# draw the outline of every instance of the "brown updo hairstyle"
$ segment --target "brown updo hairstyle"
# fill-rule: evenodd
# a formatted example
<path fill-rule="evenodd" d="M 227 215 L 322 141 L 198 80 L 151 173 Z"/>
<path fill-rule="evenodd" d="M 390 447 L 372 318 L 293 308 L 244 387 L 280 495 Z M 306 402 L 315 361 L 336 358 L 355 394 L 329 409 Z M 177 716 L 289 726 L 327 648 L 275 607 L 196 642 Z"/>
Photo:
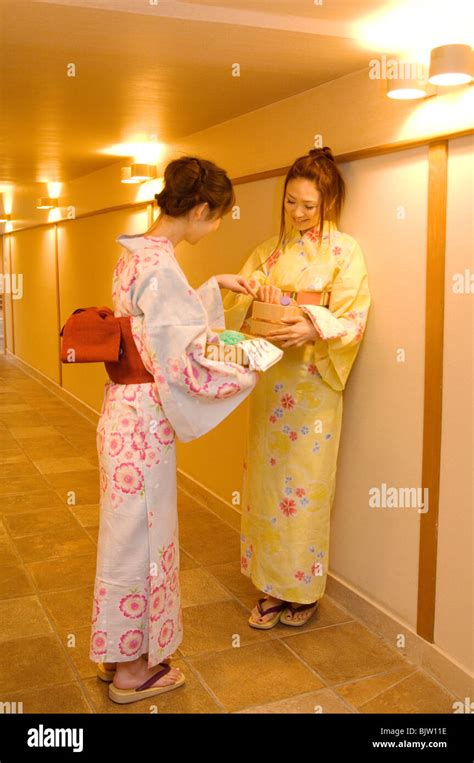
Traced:
<path fill-rule="evenodd" d="M 227 214 L 232 208 L 235 203 L 235 193 L 231 182 L 225 171 L 210 161 L 194 157 L 184 156 L 169 163 L 165 169 L 164 178 L 165 183 L 161 192 L 154 196 L 162 213 L 174 217 L 179 217 L 185 214 L 198 204 L 207 203 L 209 208 L 207 219 L 212 219 Z"/>
<path fill-rule="evenodd" d="M 334 220 L 337 224 L 345 198 L 346 192 L 345 183 L 336 165 L 331 149 L 326 146 L 322 148 L 312 148 L 307 155 L 300 157 L 294 161 L 287 174 L 284 186 L 281 211 L 281 219 L 279 239 L 275 248 L 274 253 L 278 250 L 285 238 L 285 201 L 288 182 L 293 179 L 303 178 L 313 182 L 320 195 L 319 234 L 318 239 L 321 244 L 324 220 Z"/>

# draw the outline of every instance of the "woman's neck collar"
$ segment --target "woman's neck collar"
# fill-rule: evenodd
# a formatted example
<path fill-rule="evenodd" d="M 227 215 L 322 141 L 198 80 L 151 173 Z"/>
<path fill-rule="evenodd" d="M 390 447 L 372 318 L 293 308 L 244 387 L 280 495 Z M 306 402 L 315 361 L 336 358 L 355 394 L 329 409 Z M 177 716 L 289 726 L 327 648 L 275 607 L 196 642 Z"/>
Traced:
<path fill-rule="evenodd" d="M 292 223 L 290 228 L 289 228 L 285 237 L 287 241 L 302 240 L 308 239 L 313 240 L 319 235 L 319 225 L 316 225 L 301 232 L 299 228 Z M 333 221 L 325 219 L 323 225 L 322 236 L 324 236 L 331 233 L 337 229 L 336 223 Z"/>

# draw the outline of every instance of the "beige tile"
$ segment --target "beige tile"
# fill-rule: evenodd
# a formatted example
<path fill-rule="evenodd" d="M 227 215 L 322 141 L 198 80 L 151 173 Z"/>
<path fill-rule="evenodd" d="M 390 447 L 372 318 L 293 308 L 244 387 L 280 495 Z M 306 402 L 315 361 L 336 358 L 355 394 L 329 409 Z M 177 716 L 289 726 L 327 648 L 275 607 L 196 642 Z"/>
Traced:
<path fill-rule="evenodd" d="M 21 447 L 31 460 L 40 459 L 47 453 L 51 457 L 53 456 L 61 458 L 66 457 L 78 457 L 79 451 L 75 448 L 62 437 L 58 436 L 49 438 L 33 438 L 21 441 Z"/>
<path fill-rule="evenodd" d="M 26 460 L 24 463 L 18 462 L 17 463 L 13 462 L 2 464 L 0 471 L 0 485 L 8 482 L 12 478 L 29 478 L 38 476 L 38 471 L 32 463 Z"/>
<path fill-rule="evenodd" d="M 3 452 L 0 456 L 0 467 L 9 464 L 29 464 L 31 467 L 31 463 L 28 459 L 23 453 L 19 453 L 9 454 L 7 452 Z M 3 468 L 1 471 L 3 475 Z"/>
<path fill-rule="evenodd" d="M 231 595 L 224 587 L 220 585 L 216 579 L 202 568 L 194 568 L 196 569 L 181 570 L 180 576 L 182 603 L 182 607 L 186 607 L 196 605 L 223 600 L 232 599 Z"/>
<path fill-rule="evenodd" d="M 36 426 L 45 426 L 46 422 L 39 412 L 31 411 L 33 412 L 0 413 L 0 420 L 8 429 L 25 426 L 27 427 Z"/>
<path fill-rule="evenodd" d="M 257 590 L 249 578 L 241 573 L 240 568 L 240 563 L 237 558 L 235 561 L 217 565 L 207 566 L 206 570 L 216 577 L 224 586 L 250 610 L 255 606 L 259 598 L 263 596 L 262 592 Z"/>
<path fill-rule="evenodd" d="M 455 697 L 419 670 L 395 685 L 391 687 L 360 707 L 360 713 L 375 713 L 390 714 L 394 713 L 411 714 L 419 713 L 434 714 L 451 714 L 453 710 L 453 704 Z"/>
<path fill-rule="evenodd" d="M 73 478 L 64 485 L 55 487 L 56 492 L 62 501 L 69 505 L 70 501 L 71 492 L 74 492 L 75 505 L 83 505 L 87 504 L 98 503 L 100 499 L 99 479 L 97 475 L 95 479 L 89 482 L 81 482 L 79 478 Z M 82 474 L 89 474 L 87 471 Z"/>
<path fill-rule="evenodd" d="M 92 710 L 78 682 L 54 686 L 54 691 L 49 688 L 15 692 L 6 695 L 2 694 L 2 702 L 13 702 L 17 703 L 17 708 L 21 704 L 23 714 L 70 714 L 91 713 Z"/>
<path fill-rule="evenodd" d="M 81 526 L 86 527 L 96 526 L 99 522 L 100 510 L 99 504 L 92 504 L 88 505 L 71 506 L 71 511 Z"/>
<path fill-rule="evenodd" d="M 39 491 L 48 487 L 42 475 L 37 474 L 37 476 L 13 477 L 4 480 L 0 478 L 0 496 L 3 504 L 3 497 L 10 495 Z"/>
<path fill-rule="evenodd" d="M 175 690 L 144 700 L 126 705 L 122 705 L 112 702 L 108 697 L 108 686 L 98 678 L 88 679 L 84 683 L 95 708 L 98 713 L 128 714 L 155 713 L 159 715 L 168 714 L 207 714 L 222 713 L 222 710 L 197 679 L 190 668 L 179 659 L 173 662 L 173 667 L 179 668 L 186 677 L 186 683 Z"/>
<path fill-rule="evenodd" d="M 250 706 L 258 706 L 293 697 L 322 688 L 323 684 L 311 671 L 289 652 L 280 641 L 270 640 L 265 643 L 241 647 L 199 657 L 193 657 L 188 660 L 223 705 L 229 711 L 241 710 Z"/>
<path fill-rule="evenodd" d="M 0 502 L 0 513 L 7 514 L 15 514 L 32 510 L 43 509 L 61 508 L 63 504 L 54 490 L 50 489 L 43 490 L 22 494 L 18 494 L 2 498 Z"/>
<path fill-rule="evenodd" d="M 75 487 L 80 488 L 85 488 L 94 487 L 99 485 L 99 471 L 88 465 L 88 469 L 71 472 L 67 472 L 49 473 L 44 475 L 47 482 L 51 484 L 56 490 L 60 488 L 65 488 L 69 490 Z M 98 503 L 98 501 L 92 501 L 89 503 Z"/>
<path fill-rule="evenodd" d="M 0 428 L 0 447 L 2 450 L 12 448 L 18 445 L 15 439 L 12 437 L 10 432 L 6 430 Z"/>
<path fill-rule="evenodd" d="M 18 440 L 44 438 L 55 437 L 58 435 L 52 426 L 35 426 L 31 427 L 25 426 L 27 427 L 13 427 L 9 430 L 11 435 Z"/>
<path fill-rule="evenodd" d="M 91 538 L 92 542 L 97 546 L 98 543 L 99 525 L 95 525 L 93 526 L 89 526 L 85 528 L 85 530 L 90 538 Z"/>
<path fill-rule="evenodd" d="M 32 407 L 24 403 L 11 403 L 7 401 L 5 402 L 0 401 L 0 417 L 4 414 L 21 412 L 22 413 L 30 413 L 34 412 Z"/>
<path fill-rule="evenodd" d="M 198 562 L 196 561 L 180 547 L 180 569 L 183 570 L 196 568 L 200 566 Z"/>
<path fill-rule="evenodd" d="M 349 621 L 349 623 L 316 629 L 284 639 L 284 641 L 330 684 L 345 682 L 387 671 L 392 668 L 405 667 L 407 662 L 379 638 L 358 623 Z"/>
<path fill-rule="evenodd" d="M 93 468 L 87 460 L 78 456 L 79 457 L 63 457 L 65 458 L 50 457 L 32 461 L 36 467 L 42 474 L 54 474 L 93 470 Z"/>
<path fill-rule="evenodd" d="M 314 692 L 289 698 L 272 703 L 249 708 L 245 710 L 238 711 L 238 714 L 314 714 L 318 715 L 323 714 L 350 714 L 356 712 L 347 707 L 342 700 L 329 689 L 323 689 Z"/>
<path fill-rule="evenodd" d="M 17 515 L 11 514 L 5 515 L 4 521 L 12 537 L 15 538 L 31 535 L 35 535 L 50 531 L 71 530 L 77 529 L 78 524 L 71 512 L 65 508 L 61 509 L 57 508 L 52 511 L 48 509 L 35 510 L 31 512 L 23 512 Z"/>
<path fill-rule="evenodd" d="M 91 623 L 93 607 L 93 587 L 92 585 L 79 588 L 60 591 L 41 593 L 40 598 L 42 603 L 53 619 L 57 628 L 66 629 L 72 630 Z"/>
<path fill-rule="evenodd" d="M 76 588 L 91 585 L 94 583 L 96 565 L 96 553 L 92 553 L 80 556 L 66 557 L 52 560 L 28 563 L 26 567 L 31 574 L 39 591 L 42 592 Z"/>
<path fill-rule="evenodd" d="M 81 431 L 76 427 L 71 426 L 67 432 L 63 429 L 59 430 L 63 437 L 76 448 L 80 450 L 85 447 L 92 448 L 96 445 L 96 433 L 95 429 L 91 427 L 91 429 L 87 431 Z"/>
<path fill-rule="evenodd" d="M 39 600 L 36 596 L 25 596 L 19 598 L 9 599 L 0 601 L 0 623 L 2 624 L 0 632 L 0 642 L 9 641 L 13 639 L 18 639 L 50 634 L 53 631 L 43 608 Z"/>
<path fill-rule="evenodd" d="M 58 430 L 60 427 L 66 437 L 68 432 L 76 436 L 83 437 L 96 431 L 97 423 L 95 423 L 84 416 L 71 410 L 71 414 L 62 418 L 60 422 L 58 420 L 57 424 Z"/>
<path fill-rule="evenodd" d="M 179 511 L 179 516 L 180 538 L 190 540 L 197 537 L 201 539 L 206 537 L 211 533 L 229 528 L 224 522 L 215 515 L 199 506 L 195 506 L 193 512 L 187 512 Z"/>
<path fill-rule="evenodd" d="M 94 460 L 98 461 L 98 454 L 96 442 L 94 438 L 94 443 L 91 445 L 81 445 L 80 451 L 82 456 L 88 460 Z"/>
<path fill-rule="evenodd" d="M 95 678 L 97 674 L 97 664 L 93 662 L 89 659 L 91 628 L 91 623 L 85 626 L 70 628 L 60 628 L 59 632 L 61 640 L 70 658 L 74 664 L 81 678 Z"/>
<path fill-rule="evenodd" d="M 72 488 L 63 487 L 59 487 L 55 490 L 63 503 L 69 504 L 70 501 L 71 489 L 74 493 L 74 499 L 77 507 L 87 503 L 98 503 L 100 498 L 99 483 L 95 486 L 91 485 L 81 485 L 76 482 Z"/>
<path fill-rule="evenodd" d="M 13 440 L 12 443 L 8 443 L 4 440 L 0 440 L 0 456 L 11 455 L 22 455 L 22 451 L 17 442 Z"/>
<path fill-rule="evenodd" d="M 204 542 L 202 538 L 196 537 L 183 539 L 180 535 L 180 543 L 184 550 L 193 557 L 201 564 L 205 566 L 233 561 L 240 558 L 240 542 L 238 533 L 228 527 L 212 533 L 206 540 L 210 542 Z"/>
<path fill-rule="evenodd" d="M 56 532 L 50 532 L 14 539 L 14 544 L 16 549 L 24 561 L 37 561 L 61 557 L 77 556 L 94 553 L 95 547 L 89 536 L 81 529 Z"/>
<path fill-rule="evenodd" d="M 19 564 L 5 567 L 0 567 L 0 599 L 10 599 L 34 593 L 34 589 L 27 575 L 25 568 Z"/>
<path fill-rule="evenodd" d="M 426 641 L 422 641 L 421 658 L 420 663 L 413 659 L 411 661 L 419 665 L 423 672 L 445 687 L 447 691 L 459 698 L 474 697 L 474 681 L 472 675 L 460 665 L 446 659 L 446 655 L 444 651 Z"/>
<path fill-rule="evenodd" d="M 9 567 L 16 566 L 21 563 L 21 559 L 19 555 L 15 546 L 9 538 L 3 535 L 0 539 L 0 556 L 2 567 Z"/>
<path fill-rule="evenodd" d="M 183 609 L 184 639 L 180 647 L 182 654 L 186 656 L 206 652 L 225 650 L 230 649 L 238 640 L 242 645 L 270 641 L 269 632 L 250 628 L 248 624 L 248 612 L 234 600 L 230 600 L 189 607 Z"/>
<path fill-rule="evenodd" d="M 41 387 L 38 382 L 32 379 L 19 369 L 15 369 L 10 366 L 8 372 L 2 375 L 7 379 L 9 384 L 13 384 L 15 388 L 15 391 L 21 395 L 29 393 L 34 393 L 43 392 L 43 394 L 48 394 L 46 390 Z"/>
<path fill-rule="evenodd" d="M 69 661 L 65 656 L 63 648 L 55 635 L 30 638 L 24 638 L 3 642 L 0 651 L 0 685 L 2 689 L 2 695 L 12 692 L 18 692 L 34 688 L 48 687 L 75 681 L 76 676 Z"/>
<path fill-rule="evenodd" d="M 333 688 L 342 698 L 356 708 L 360 708 L 361 706 L 391 687 L 398 683 L 416 670 L 415 666 L 408 665 L 408 666 L 396 669 L 370 677 L 335 686 Z"/>
<path fill-rule="evenodd" d="M 15 387 L 5 383 L 2 371 L 2 378 L 3 380 L 0 386 L 0 395 L 6 399 L 10 399 L 18 395 L 18 391 Z"/>
<path fill-rule="evenodd" d="M 36 408 L 40 407 L 43 408 L 43 406 L 48 404 L 51 400 L 52 396 L 47 393 L 43 394 L 39 391 L 28 391 L 22 390 L 20 395 L 18 389 L 14 394 L 15 399 L 17 399 L 23 403 L 27 404 L 31 407 Z"/>
<path fill-rule="evenodd" d="M 83 456 L 87 461 L 93 468 L 98 468 L 99 464 L 99 458 L 97 452 L 92 452 L 94 451 L 88 449 L 84 449 L 80 452 L 82 452 Z"/>
<path fill-rule="evenodd" d="M 41 406 L 41 412 L 43 416 L 49 415 L 54 416 L 56 415 L 56 420 L 63 424 L 64 420 L 68 421 L 71 415 L 71 408 L 66 403 L 62 403 L 58 401 L 50 401 Z"/>
<path fill-rule="evenodd" d="M 46 408 L 55 406 L 71 410 L 55 395 L 46 391 L 36 390 L 38 391 L 22 391 L 21 396 L 22 401 L 27 403 L 34 407 L 41 407 L 41 411 Z"/>

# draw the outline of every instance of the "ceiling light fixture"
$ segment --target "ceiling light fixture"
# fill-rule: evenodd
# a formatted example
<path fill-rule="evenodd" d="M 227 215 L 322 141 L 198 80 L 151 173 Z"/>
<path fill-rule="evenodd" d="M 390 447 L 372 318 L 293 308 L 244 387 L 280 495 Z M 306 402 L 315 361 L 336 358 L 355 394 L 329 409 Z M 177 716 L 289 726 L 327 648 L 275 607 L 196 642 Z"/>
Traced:
<path fill-rule="evenodd" d="M 431 51 L 429 82 L 434 85 L 441 86 L 448 86 L 466 84 L 472 81 L 473 77 L 473 56 L 471 47 L 466 44 L 454 44 L 450 45 L 445 45 L 434 48 Z"/>
<path fill-rule="evenodd" d="M 387 79 L 387 96 L 392 99 L 401 100 L 417 99 L 427 97 L 428 93 L 426 89 L 426 80 L 422 80 L 417 77 L 405 77 L 397 79 Z"/>
<path fill-rule="evenodd" d="M 57 198 L 46 197 L 42 197 L 38 199 L 36 209 L 53 209 L 59 207 L 59 199 Z"/>
<path fill-rule="evenodd" d="M 127 167 L 123 167 L 121 170 L 121 182 L 130 184 L 146 182 L 156 178 L 156 167 L 148 164 L 137 164 L 135 163 Z"/>

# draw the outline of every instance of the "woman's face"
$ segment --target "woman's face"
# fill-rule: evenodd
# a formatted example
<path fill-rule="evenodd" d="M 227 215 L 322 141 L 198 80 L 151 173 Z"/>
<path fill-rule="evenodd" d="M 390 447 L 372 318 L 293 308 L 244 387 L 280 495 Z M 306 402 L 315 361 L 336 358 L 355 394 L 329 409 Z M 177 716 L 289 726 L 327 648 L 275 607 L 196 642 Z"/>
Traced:
<path fill-rule="evenodd" d="M 298 230 L 305 230 L 318 225 L 319 221 L 321 196 L 314 183 L 309 180 L 302 178 L 294 178 L 289 181 L 287 185 L 284 202 L 285 211 L 288 217 Z"/>
<path fill-rule="evenodd" d="M 190 212 L 188 219 L 189 220 L 184 238 L 189 244 L 196 244 L 207 235 L 217 230 L 221 222 L 222 216 L 218 216 L 212 219 L 207 219 L 208 209 L 207 204 L 200 204 L 193 208 Z"/>

